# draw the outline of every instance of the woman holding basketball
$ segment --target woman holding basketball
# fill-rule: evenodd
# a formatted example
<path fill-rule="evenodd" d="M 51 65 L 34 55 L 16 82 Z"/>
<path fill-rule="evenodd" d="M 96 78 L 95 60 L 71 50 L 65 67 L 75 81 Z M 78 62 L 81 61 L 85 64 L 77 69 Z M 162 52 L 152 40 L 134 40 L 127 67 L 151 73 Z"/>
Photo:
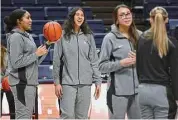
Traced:
<path fill-rule="evenodd" d="M 31 30 L 32 21 L 31 18 L 30 13 L 25 10 L 20 9 L 16 9 L 8 16 L 5 17 L 4 21 L 6 25 L 7 39 L 7 48 L 8 62 L 9 82 L 14 97 L 15 107 L 16 119 L 31 119 L 35 102 L 36 90 L 38 83 L 38 66 L 40 63 L 44 58 L 45 57 L 38 58 L 41 56 L 46 55 L 48 51 L 45 46 L 41 46 L 37 49 L 32 36 L 26 31 Z"/>
<path fill-rule="evenodd" d="M 96 85 L 95 94 L 95 98 L 98 99 L 100 94 L 100 85 L 101 83 L 100 74 L 98 70 L 98 58 L 94 39 L 92 33 L 87 24 L 84 15 L 83 9 L 79 7 L 75 7 L 69 12 L 68 17 L 64 24 L 64 29 L 62 38 L 56 43 L 54 48 L 53 67 L 53 72 L 55 88 L 55 93 L 58 98 L 61 98 L 60 104 L 61 114 L 61 119 L 87 119 L 89 107 L 91 99 L 91 86 L 94 79 Z M 63 65 L 62 74 L 58 74 L 61 72 L 60 67 L 63 61 Z"/>

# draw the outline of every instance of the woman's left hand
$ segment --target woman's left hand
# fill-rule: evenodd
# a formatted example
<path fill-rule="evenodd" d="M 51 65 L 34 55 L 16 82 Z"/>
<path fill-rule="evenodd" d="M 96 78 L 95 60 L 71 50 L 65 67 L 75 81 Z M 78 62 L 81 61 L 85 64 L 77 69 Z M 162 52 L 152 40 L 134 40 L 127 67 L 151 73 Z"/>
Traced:
<path fill-rule="evenodd" d="M 94 96 L 96 100 L 100 97 L 101 89 L 101 85 L 96 85 L 95 90 Z"/>
<path fill-rule="evenodd" d="M 136 62 L 136 52 L 134 51 L 135 52 L 131 51 L 128 53 L 128 57 L 131 58 L 135 59 L 134 60 L 134 63 L 133 66 Z"/>

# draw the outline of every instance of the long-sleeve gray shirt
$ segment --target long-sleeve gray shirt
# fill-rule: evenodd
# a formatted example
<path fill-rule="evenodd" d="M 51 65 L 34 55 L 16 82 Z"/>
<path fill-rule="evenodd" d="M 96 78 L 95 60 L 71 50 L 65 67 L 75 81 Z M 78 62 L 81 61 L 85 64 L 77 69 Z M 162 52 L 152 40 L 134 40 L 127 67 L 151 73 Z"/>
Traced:
<path fill-rule="evenodd" d="M 138 84 L 138 80 L 135 66 L 124 67 L 120 65 L 120 60 L 121 60 L 128 57 L 128 53 L 133 50 L 134 50 L 132 43 L 118 31 L 115 25 L 113 25 L 112 28 L 111 32 L 108 33 L 104 38 L 101 49 L 100 55 L 99 70 L 103 73 L 112 73 L 110 77 L 111 77 L 112 86 L 110 87 L 114 87 L 113 90 L 114 90 L 113 93 L 117 95 L 132 95 L 136 93 L 137 93 Z M 140 31 L 139 34 L 141 34 Z"/>
<path fill-rule="evenodd" d="M 60 84 L 60 74 L 59 76 L 60 66 L 61 64 L 60 59 L 63 52 L 63 56 L 62 59 L 64 63 L 62 75 L 62 84 L 71 85 L 76 85 L 80 84 L 91 85 L 93 81 L 96 81 L 96 84 L 100 84 L 101 82 L 100 73 L 98 69 L 98 59 L 95 42 L 92 34 L 83 35 L 85 34 L 83 32 L 79 32 L 78 34 L 73 33 L 70 39 L 65 39 L 65 37 L 63 37 L 56 43 L 54 48 L 53 65 L 53 70 L 54 84 Z"/>
<path fill-rule="evenodd" d="M 45 57 L 46 56 L 41 57 L 39 61 L 39 57 L 35 54 L 35 52 L 37 48 L 35 43 L 32 37 L 29 33 L 25 32 L 23 32 L 19 29 L 18 28 L 14 28 L 11 33 L 7 34 L 7 48 L 8 54 L 7 52 L 8 58 L 8 68 L 7 70 L 9 74 L 9 84 L 11 85 L 22 84 L 33 85 L 37 85 L 38 83 L 38 65 Z"/>

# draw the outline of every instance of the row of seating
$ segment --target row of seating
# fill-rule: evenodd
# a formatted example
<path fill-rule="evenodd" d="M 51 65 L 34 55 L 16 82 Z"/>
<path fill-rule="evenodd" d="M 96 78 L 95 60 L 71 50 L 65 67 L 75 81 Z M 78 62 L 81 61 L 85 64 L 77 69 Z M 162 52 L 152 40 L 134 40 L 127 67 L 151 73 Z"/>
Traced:
<path fill-rule="evenodd" d="M 87 22 L 94 33 L 104 33 L 104 25 L 103 21 L 99 19 L 94 19 L 96 20 L 87 20 Z M 33 20 L 32 29 L 32 33 L 33 33 L 37 35 L 42 33 L 42 30 L 45 23 L 49 22 L 49 20 Z M 175 29 L 176 25 L 178 25 L 178 19 L 169 19 L 168 28 L 168 30 L 172 30 Z M 55 20 L 62 25 L 64 22 L 64 20 Z M 1 31 L 2 29 L 2 33 L 5 33 L 3 32 L 4 30 L 4 26 L 2 23 L 1 27 L 2 27 Z"/>
<path fill-rule="evenodd" d="M 178 27 L 178 19 L 169 19 L 169 24 L 168 22 L 169 28 L 169 30 L 172 30 L 176 28 L 177 25 Z M 178 18 L 178 17 L 177 16 L 177 18 Z"/>
<path fill-rule="evenodd" d="M 102 23 L 102 21 L 100 20 L 89 20 L 86 22 L 88 22 L 92 30 L 95 31 L 94 34 L 96 45 L 98 49 L 99 47 L 100 49 L 103 38 L 106 33 L 103 32 L 104 28 L 104 25 L 100 23 Z M 38 46 L 45 43 L 43 42 L 46 41 L 43 35 L 44 34 L 39 34 L 43 31 L 42 30 L 43 25 L 48 21 L 44 21 L 38 20 L 40 21 L 35 21 L 37 22 L 33 21 L 34 24 L 32 25 L 36 27 L 31 28 L 33 29 L 32 32 L 35 33 L 40 33 L 38 34 L 33 34 L 33 35 L 35 42 L 37 45 Z M 170 31 L 171 35 L 175 35 L 175 34 L 171 34 L 173 33 L 174 33 L 175 29 L 178 25 L 178 19 L 169 19 L 169 23 L 167 25 L 167 30 L 169 33 Z M 6 44 L 5 34 L 4 36 L 2 33 L 1 42 L 3 42 L 3 44 Z M 63 20 L 59 20 L 57 21 L 61 24 L 63 24 L 64 21 Z"/>
<path fill-rule="evenodd" d="M 178 6 L 162 6 L 163 7 L 166 9 L 169 15 L 169 18 L 172 19 L 178 19 L 178 11 L 177 13 L 178 9 Z M 160 6 L 159 4 L 153 4 L 155 5 L 149 4 L 144 4 L 144 15 L 145 19 L 149 17 L 149 13 L 151 10 L 153 8 L 157 6 Z"/>
<path fill-rule="evenodd" d="M 97 19 L 93 20 L 88 20 L 86 21 L 89 25 L 91 29 L 94 33 L 104 33 L 104 25 L 103 20 Z M 31 31 L 32 33 L 37 35 L 42 33 L 43 27 L 46 23 L 50 21 L 51 20 L 33 20 L 32 23 L 32 31 Z M 55 20 L 62 25 L 63 25 L 64 21 L 65 20 Z M 2 23 L 2 33 L 4 33 L 4 26 Z"/>
<path fill-rule="evenodd" d="M 165 8 L 168 12 L 169 14 L 169 18 L 174 19 L 178 19 L 178 12 L 175 11 L 178 11 L 178 0 L 144 0 L 143 4 L 144 12 L 144 16 L 146 20 L 149 16 L 149 13 L 151 9 L 157 6 L 161 6 Z"/>
<path fill-rule="evenodd" d="M 176 0 L 143 0 L 143 3 L 146 4 L 159 4 L 161 6 L 165 6 L 170 5 L 168 6 L 174 5 L 178 5 L 178 1 Z"/>
<path fill-rule="evenodd" d="M 101 48 L 101 46 L 103 39 L 106 34 L 107 33 L 94 33 L 94 37 L 96 46 L 97 48 Z M 39 36 L 35 36 L 33 37 L 35 42 L 37 46 L 40 46 L 41 44 L 45 44 L 46 40 L 43 34 L 39 34 Z M 51 47 L 53 50 L 54 46 L 54 45 L 52 45 Z"/>
<path fill-rule="evenodd" d="M 98 48 L 100 48 L 104 37 L 106 34 L 107 33 L 94 33 L 94 37 L 97 49 Z M 35 42 L 37 46 L 37 47 L 41 45 L 41 44 L 45 44 L 46 40 L 43 34 L 36 35 L 32 34 Z M 5 33 L 4 35 L 3 33 L 1 36 L 1 43 L 6 46 L 7 42 Z M 53 50 L 54 46 L 54 45 L 52 45 L 51 47 Z"/>
<path fill-rule="evenodd" d="M 33 20 L 50 20 L 65 19 L 71 7 L 61 6 L 56 7 L 52 6 L 54 7 L 20 7 L 21 9 L 27 10 L 31 15 Z M 1 18 L 2 20 L 5 16 L 9 15 L 9 13 L 16 9 L 20 8 L 19 7 L 5 7 L 1 7 Z M 85 14 L 85 15 L 87 19 L 91 19 L 93 18 L 92 13 L 93 15 L 91 8 L 92 7 L 83 7 Z"/>
<path fill-rule="evenodd" d="M 56 5 L 60 6 L 58 5 L 72 6 L 81 5 L 81 0 L 2 0 L 1 3 L 2 6 L 58 6 Z"/>

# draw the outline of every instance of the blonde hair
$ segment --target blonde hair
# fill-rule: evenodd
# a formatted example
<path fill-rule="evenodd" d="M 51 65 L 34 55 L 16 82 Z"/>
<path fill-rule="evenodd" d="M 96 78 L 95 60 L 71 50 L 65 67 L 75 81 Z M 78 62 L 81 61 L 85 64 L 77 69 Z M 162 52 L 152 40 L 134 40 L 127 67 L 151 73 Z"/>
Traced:
<path fill-rule="evenodd" d="M 150 30 L 151 30 L 152 35 L 153 43 L 156 47 L 161 58 L 164 56 L 166 56 L 168 51 L 168 45 L 169 41 L 166 29 L 165 19 L 166 21 L 168 17 L 168 14 L 166 10 L 162 7 L 156 7 L 154 8 L 150 11 L 150 16 L 153 20 L 153 23 Z"/>
<path fill-rule="evenodd" d="M 2 45 L 1 46 L 1 69 L 5 69 L 6 65 L 6 63 L 5 59 L 7 51 L 5 47 Z"/>

